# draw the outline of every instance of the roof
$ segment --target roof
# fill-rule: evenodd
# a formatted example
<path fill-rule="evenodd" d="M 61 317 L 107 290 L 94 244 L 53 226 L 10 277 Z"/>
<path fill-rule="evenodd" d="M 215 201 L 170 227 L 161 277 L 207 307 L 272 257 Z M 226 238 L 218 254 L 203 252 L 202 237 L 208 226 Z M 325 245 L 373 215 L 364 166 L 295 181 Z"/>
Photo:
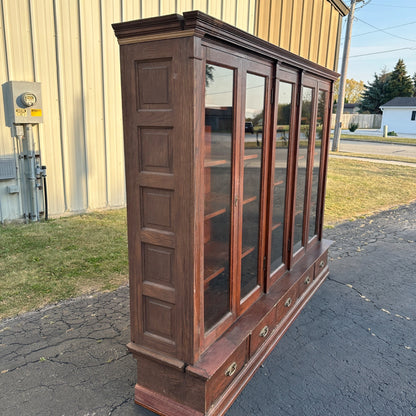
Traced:
<path fill-rule="evenodd" d="M 387 107 L 416 107 L 416 97 L 396 97 L 379 107 L 382 107 L 380 108 Z"/>

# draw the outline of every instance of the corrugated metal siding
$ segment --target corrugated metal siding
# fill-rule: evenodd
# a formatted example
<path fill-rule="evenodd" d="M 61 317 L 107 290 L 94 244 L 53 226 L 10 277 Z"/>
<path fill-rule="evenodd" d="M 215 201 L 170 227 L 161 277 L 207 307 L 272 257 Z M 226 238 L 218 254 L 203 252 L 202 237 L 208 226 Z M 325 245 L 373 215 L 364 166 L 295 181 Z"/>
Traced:
<path fill-rule="evenodd" d="M 101 208 L 123 206 L 125 201 L 124 167 L 119 58 L 118 45 L 110 23 L 194 10 L 200 10 L 254 34 L 257 0 L 41 0 L 0 0 L 0 84 L 13 80 L 37 81 L 42 83 L 43 116 L 45 122 L 34 129 L 35 138 L 40 145 L 43 164 L 47 165 L 49 213 L 56 216 L 68 212 L 75 212 Z M 22 214 L 18 194 L 8 195 L 4 189 L 14 181 L 2 181 L 0 185 L 0 220 L 20 218 Z M 0 156 L 13 156 L 15 140 L 11 136 L 10 128 L 5 127 L 4 113 L 0 110 Z M 4 99 L 0 89 L 0 103 Z"/>
<path fill-rule="evenodd" d="M 344 4 L 339 0 L 258 0 L 257 10 L 256 35 L 261 38 L 330 69 L 337 70 L 337 64 L 338 46 L 339 40 L 338 36 L 341 23 L 340 13 L 344 13 L 346 9 L 345 5 L 341 12 L 340 5 Z"/>
<path fill-rule="evenodd" d="M 47 165 L 50 215 L 59 215 L 65 212 L 121 206 L 125 204 L 124 165 L 118 46 L 110 23 L 199 9 L 224 21 L 330 68 L 336 69 L 341 18 L 329 0 L 87 0 L 0 0 L 0 84 L 13 80 L 37 81 L 42 83 L 43 114 L 44 123 L 33 129 L 42 154 L 42 163 Z M 19 194 L 6 195 L 6 185 L 14 185 L 14 181 L 1 181 L 0 186 L 0 219 L 14 219 L 22 215 Z M 9 128 L 5 126 L 4 113 L 0 110 L 0 156 L 13 156 L 15 143 Z M 4 99 L 0 90 L 0 103 Z"/>

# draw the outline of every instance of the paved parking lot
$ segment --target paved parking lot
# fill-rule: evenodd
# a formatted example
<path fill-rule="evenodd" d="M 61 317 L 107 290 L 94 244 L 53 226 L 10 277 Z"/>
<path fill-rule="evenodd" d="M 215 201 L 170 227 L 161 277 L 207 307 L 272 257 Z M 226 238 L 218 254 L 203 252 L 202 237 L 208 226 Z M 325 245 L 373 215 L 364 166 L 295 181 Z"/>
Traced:
<path fill-rule="evenodd" d="M 228 416 L 256 415 L 285 416 L 364 416 L 416 416 L 416 203 L 344 224 L 325 231 L 325 237 L 336 241 L 330 251 L 330 276 L 258 371 L 228 412 Z M 128 317 L 128 289 L 124 287 L 114 292 L 72 300 L 0 323 L 0 412 L 1 416 L 66 415 L 84 416 L 88 415 L 149 416 L 154 414 L 134 404 L 135 363 L 124 347 L 129 338 Z"/>

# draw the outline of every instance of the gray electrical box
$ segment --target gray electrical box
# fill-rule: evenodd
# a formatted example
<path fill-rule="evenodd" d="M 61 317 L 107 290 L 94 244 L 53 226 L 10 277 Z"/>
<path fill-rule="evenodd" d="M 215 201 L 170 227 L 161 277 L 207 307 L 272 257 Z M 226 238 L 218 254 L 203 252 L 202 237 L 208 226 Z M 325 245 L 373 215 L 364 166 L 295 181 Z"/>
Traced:
<path fill-rule="evenodd" d="M 3 84 L 3 92 L 6 126 L 11 127 L 15 124 L 37 124 L 43 122 L 43 115 L 41 91 L 41 84 L 37 82 L 15 81 L 10 81 Z"/>

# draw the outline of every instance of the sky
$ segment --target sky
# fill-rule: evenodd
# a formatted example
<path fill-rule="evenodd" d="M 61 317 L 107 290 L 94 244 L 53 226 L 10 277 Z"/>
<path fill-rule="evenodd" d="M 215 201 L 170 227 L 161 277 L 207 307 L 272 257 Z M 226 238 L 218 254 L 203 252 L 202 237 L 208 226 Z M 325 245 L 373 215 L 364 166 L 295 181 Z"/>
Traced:
<path fill-rule="evenodd" d="M 388 72 L 393 70 L 397 62 L 400 58 L 404 60 L 408 74 L 412 76 L 416 71 L 416 0 L 366 0 L 356 3 L 355 17 L 353 24 L 349 59 L 347 73 L 347 79 L 353 78 L 358 81 L 362 80 L 366 84 L 373 81 L 375 73 L 379 74 L 384 67 Z M 341 71 L 341 67 L 344 45 L 345 30 L 347 23 L 347 15 L 343 21 L 343 33 L 341 39 L 340 56 L 338 71 Z M 344 0 L 344 3 L 350 6 L 350 0 Z"/>

